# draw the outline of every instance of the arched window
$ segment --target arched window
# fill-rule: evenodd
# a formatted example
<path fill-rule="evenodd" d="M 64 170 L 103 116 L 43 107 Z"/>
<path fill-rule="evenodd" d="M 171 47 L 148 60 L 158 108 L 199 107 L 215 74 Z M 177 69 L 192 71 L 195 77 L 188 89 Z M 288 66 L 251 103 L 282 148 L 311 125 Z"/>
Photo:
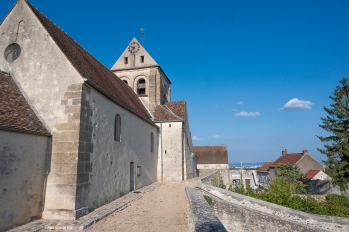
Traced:
<path fill-rule="evenodd" d="M 151 146 L 150 147 L 150 151 L 153 152 L 154 150 L 154 137 L 153 132 L 151 132 L 150 137 Z"/>
<path fill-rule="evenodd" d="M 120 143 L 121 135 L 121 118 L 119 114 L 116 114 L 115 118 L 114 133 L 114 141 L 119 141 Z"/>
<path fill-rule="evenodd" d="M 128 85 L 128 84 L 127 80 L 123 80 L 124 83 Z"/>
<path fill-rule="evenodd" d="M 144 79 L 140 79 L 138 82 L 137 87 L 137 93 L 140 94 L 146 94 L 146 83 Z"/>

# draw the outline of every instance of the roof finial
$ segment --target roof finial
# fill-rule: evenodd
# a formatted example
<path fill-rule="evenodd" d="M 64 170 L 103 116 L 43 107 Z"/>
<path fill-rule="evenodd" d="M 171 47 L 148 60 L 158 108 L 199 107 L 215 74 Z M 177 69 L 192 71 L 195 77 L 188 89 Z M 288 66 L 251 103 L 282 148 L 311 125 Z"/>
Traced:
<path fill-rule="evenodd" d="M 145 29 L 142 27 L 141 29 L 140 27 L 141 33 L 142 46 L 144 46 L 144 41 L 145 37 L 144 39 L 145 32 Z"/>

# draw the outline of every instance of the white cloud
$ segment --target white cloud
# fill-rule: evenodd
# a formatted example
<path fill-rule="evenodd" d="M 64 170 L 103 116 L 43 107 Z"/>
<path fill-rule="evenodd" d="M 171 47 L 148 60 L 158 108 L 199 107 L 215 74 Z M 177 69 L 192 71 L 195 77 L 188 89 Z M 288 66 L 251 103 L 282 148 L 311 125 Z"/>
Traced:
<path fill-rule="evenodd" d="M 232 111 L 236 111 L 238 110 L 234 108 Z"/>
<path fill-rule="evenodd" d="M 246 112 L 242 111 L 242 112 L 235 114 L 235 116 L 244 117 L 256 117 L 260 115 L 260 113 L 258 112 Z"/>
<path fill-rule="evenodd" d="M 192 140 L 196 141 L 200 140 L 204 140 L 203 139 L 196 136 L 194 136 L 193 135 Z"/>
<path fill-rule="evenodd" d="M 299 100 L 298 98 L 294 98 L 290 100 L 281 108 L 278 110 L 291 109 L 306 109 L 310 110 L 311 108 L 310 106 L 314 104 L 309 101 L 307 101 Z"/>
<path fill-rule="evenodd" d="M 241 101 L 240 101 L 235 104 L 243 105 L 243 102 Z"/>
<path fill-rule="evenodd" d="M 222 137 L 218 135 L 215 135 L 211 138 L 217 139 L 221 139 Z"/>

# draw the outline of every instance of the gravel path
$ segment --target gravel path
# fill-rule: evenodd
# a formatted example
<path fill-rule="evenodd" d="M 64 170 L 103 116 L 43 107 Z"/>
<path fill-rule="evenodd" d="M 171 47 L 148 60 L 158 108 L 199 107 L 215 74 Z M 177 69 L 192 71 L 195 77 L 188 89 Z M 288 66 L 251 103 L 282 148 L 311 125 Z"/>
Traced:
<path fill-rule="evenodd" d="M 192 184 L 188 183 L 165 183 L 153 191 L 145 194 L 141 199 L 132 202 L 130 206 L 120 212 L 117 211 L 90 227 L 85 231 L 145 231 L 188 231 L 187 207 L 188 203 L 185 191 L 185 187 L 192 187 Z"/>

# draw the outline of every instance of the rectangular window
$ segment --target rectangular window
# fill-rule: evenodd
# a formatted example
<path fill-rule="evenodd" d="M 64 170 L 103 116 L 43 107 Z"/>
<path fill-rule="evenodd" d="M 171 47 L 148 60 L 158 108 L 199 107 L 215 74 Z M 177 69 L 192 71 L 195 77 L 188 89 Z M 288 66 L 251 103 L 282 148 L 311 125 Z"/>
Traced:
<path fill-rule="evenodd" d="M 169 124 L 169 127 L 171 127 L 171 124 Z"/>
<path fill-rule="evenodd" d="M 140 56 L 140 63 L 144 63 L 144 56 Z"/>
<path fill-rule="evenodd" d="M 128 64 L 128 57 L 124 57 L 124 64 Z"/>
<path fill-rule="evenodd" d="M 141 176 L 141 166 L 137 166 L 137 176 Z"/>

